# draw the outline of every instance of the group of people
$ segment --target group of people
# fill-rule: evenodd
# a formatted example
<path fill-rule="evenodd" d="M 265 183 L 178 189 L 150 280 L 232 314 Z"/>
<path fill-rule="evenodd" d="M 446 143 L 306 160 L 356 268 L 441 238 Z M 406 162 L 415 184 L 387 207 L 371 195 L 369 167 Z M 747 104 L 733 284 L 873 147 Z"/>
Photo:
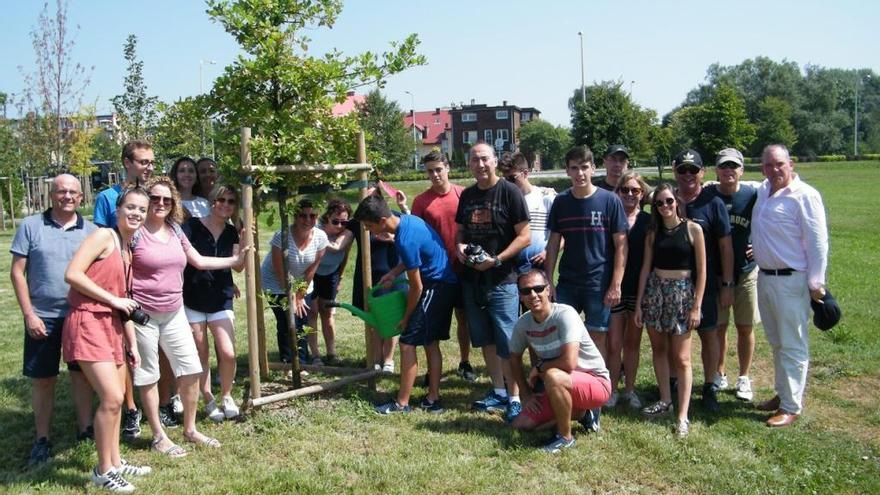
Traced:
<path fill-rule="evenodd" d="M 134 405 L 133 386 L 139 387 L 141 405 L 153 433 L 152 449 L 169 457 L 184 457 L 188 452 L 168 438 L 163 428 L 179 426 L 171 396 L 180 397 L 184 439 L 193 444 L 216 449 L 221 443 L 196 429 L 196 410 L 200 391 L 209 417 L 234 418 L 239 410 L 231 396 L 235 365 L 232 301 L 236 291 L 229 269 L 242 269 L 247 248 L 239 248 L 236 189 L 216 183 L 216 164 L 211 160 L 178 159 L 169 176 L 154 176 L 155 157 L 148 141 L 131 141 L 121 150 L 126 181 L 103 191 L 97 197 L 92 224 L 76 211 L 82 200 L 81 184 L 73 175 L 57 175 L 50 188 L 52 206 L 45 212 L 26 218 L 18 228 L 11 249 L 13 256 L 11 279 L 26 323 L 24 373 L 33 379 L 32 399 L 36 420 L 37 435 L 28 464 L 42 463 L 51 457 L 50 427 L 54 390 L 61 357 L 70 371 L 80 439 L 94 438 L 99 462 L 90 475 L 94 484 L 112 491 L 131 492 L 135 488 L 126 478 L 150 474 L 151 467 L 128 464 L 119 454 L 120 434 L 129 438 L 139 436 L 141 414 Z M 206 335 L 209 329 L 214 338 L 221 384 L 220 405 L 212 396 Z M 98 396 L 99 406 L 91 418 L 92 391 Z"/>
<path fill-rule="evenodd" d="M 736 149 L 723 149 L 716 158 L 717 183 L 703 184 L 706 169 L 698 152 L 686 149 L 674 159 L 675 184 L 662 183 L 652 191 L 641 175 L 628 169 L 628 149 L 610 145 L 602 158 L 607 175 L 594 181 L 594 157 L 588 146 L 573 147 L 564 158 L 571 187 L 560 193 L 530 184 L 528 160 L 518 153 L 498 159 L 492 146 L 480 141 L 469 149 L 468 165 L 476 183 L 466 188 L 450 183 L 448 158 L 435 151 L 423 157 L 429 188 L 414 199 L 410 213 L 404 193 L 396 193 L 397 213 L 376 189 L 353 211 L 345 200 L 331 199 L 322 210 L 310 199 L 299 200 L 289 233 L 276 232 L 261 267 L 263 289 L 276 316 L 280 359 L 312 364 L 337 363 L 333 308 L 352 245 L 359 244 L 361 225 L 370 233 L 372 279 L 390 290 L 405 276 L 406 308 L 400 324 L 400 387 L 395 399 L 375 407 L 380 414 L 407 413 L 418 374 L 417 347 L 424 347 L 427 359 L 426 392 L 418 407 L 433 413 L 442 413 L 440 341 L 449 339 L 453 313 L 458 323 L 459 375 L 470 381 L 477 379 L 468 357 L 472 347 L 481 349 L 492 386 L 473 408 L 501 412 L 513 428 L 557 430 L 545 449 L 553 453 L 574 445 L 571 420 L 598 432 L 601 409 L 624 403 L 651 418 L 675 414 L 675 432 L 681 437 L 689 433 L 688 409 L 692 385 L 691 330 L 701 338 L 704 375 L 702 403 L 709 412 L 718 411 L 717 392 L 729 386 L 725 369 L 726 329 L 733 312 L 739 362 L 735 396 L 749 402 L 753 397 L 749 372 L 754 344 L 753 327 L 762 320 L 773 353 L 776 396 L 756 407 L 773 413 L 766 423 L 775 427 L 791 425 L 802 411 L 809 353 L 807 329 L 810 307 L 826 298 L 827 230 L 821 196 L 799 178 L 785 146 L 767 145 L 762 155 L 763 183 L 743 183 L 744 158 Z M 236 189 L 218 183 L 214 161 L 179 158 L 167 176 L 153 176 L 154 156 L 149 142 L 133 141 L 122 148 L 127 181 L 97 195 L 93 225 L 76 212 L 83 196 L 77 178 L 62 173 L 52 181 L 52 208 L 22 221 L 13 240 L 11 278 L 25 322 L 24 374 L 32 379 L 36 434 L 29 463 L 48 460 L 54 387 L 62 354 L 70 372 L 79 438 L 94 438 L 99 459 L 91 477 L 96 485 L 124 493 L 135 489 L 125 477 L 149 474 L 150 467 L 131 465 L 119 456 L 119 437 L 140 435 L 139 416 L 132 390 L 139 387 L 141 405 L 152 431 L 152 449 L 174 458 L 188 452 L 168 438 L 163 428 L 178 426 L 181 412 L 184 439 L 199 446 L 220 447 L 220 442 L 196 430 L 196 410 L 200 394 L 208 417 L 216 422 L 237 417 L 238 408 L 231 396 L 235 367 L 233 298 L 238 294 L 230 269 L 241 270 L 247 248 L 240 245 Z M 644 406 L 635 390 L 641 335 L 647 326 L 660 399 Z M 375 366 L 393 373 L 395 339 L 379 339 Z M 208 333 L 213 337 L 220 378 L 220 399 L 211 392 Z M 354 304 L 363 307 L 363 268 L 357 259 L 353 286 Z M 322 359 L 316 333 L 302 331 L 320 320 L 326 351 Z M 295 348 L 287 314 L 289 299 L 296 335 Z M 101 403 L 92 417 L 92 391 Z"/>

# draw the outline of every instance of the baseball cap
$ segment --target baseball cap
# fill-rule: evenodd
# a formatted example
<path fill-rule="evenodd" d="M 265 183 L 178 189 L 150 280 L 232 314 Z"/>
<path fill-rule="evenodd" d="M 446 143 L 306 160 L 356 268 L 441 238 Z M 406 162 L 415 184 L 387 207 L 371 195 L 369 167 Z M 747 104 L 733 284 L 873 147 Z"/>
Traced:
<path fill-rule="evenodd" d="M 608 156 L 612 155 L 616 153 L 622 153 L 628 158 L 630 157 L 627 149 L 625 146 L 618 144 L 614 144 L 607 147 L 603 156 Z"/>
<path fill-rule="evenodd" d="M 682 165 L 693 165 L 702 168 L 703 164 L 702 159 L 700 155 L 696 150 L 690 149 L 686 149 L 678 154 L 674 159 L 673 166 L 677 168 Z"/>
<path fill-rule="evenodd" d="M 718 153 L 716 160 L 716 166 L 726 162 L 732 162 L 736 163 L 740 167 L 744 166 L 744 161 L 743 156 L 741 152 L 734 148 L 725 148 Z"/>
<path fill-rule="evenodd" d="M 842 315 L 842 311 L 836 300 L 827 287 L 821 303 L 811 299 L 811 304 L 814 314 L 813 321 L 815 326 L 822 331 L 827 331 L 834 327 L 840 320 Z"/>

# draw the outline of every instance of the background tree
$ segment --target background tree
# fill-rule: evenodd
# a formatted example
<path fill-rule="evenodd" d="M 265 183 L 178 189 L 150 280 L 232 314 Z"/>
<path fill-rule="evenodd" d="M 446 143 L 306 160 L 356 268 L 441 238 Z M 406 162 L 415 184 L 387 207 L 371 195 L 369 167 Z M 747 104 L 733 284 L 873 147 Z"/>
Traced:
<path fill-rule="evenodd" d="M 415 150 L 415 146 L 412 131 L 404 125 L 404 114 L 397 102 L 386 99 L 377 88 L 366 95 L 363 103 L 357 106 L 357 116 L 359 124 L 366 134 L 366 141 L 370 163 L 374 164 L 384 173 L 410 168 Z"/>
<path fill-rule="evenodd" d="M 121 150 L 122 146 L 117 142 L 114 136 L 109 133 L 101 131 L 96 133 L 93 138 L 92 145 L 92 160 L 102 162 L 108 162 L 121 163 Z"/>
<path fill-rule="evenodd" d="M 162 115 L 156 127 L 153 142 L 157 157 L 168 160 L 175 159 L 181 156 L 200 157 L 208 154 L 203 146 L 207 142 L 209 146 L 211 141 L 210 128 L 208 129 L 209 135 L 203 136 L 201 130 L 203 124 L 208 116 L 208 99 L 203 96 L 183 98 L 172 104 L 159 103 L 159 107 Z"/>
<path fill-rule="evenodd" d="M 610 144 L 625 144 L 634 156 L 646 156 L 650 154 L 649 129 L 656 119 L 656 114 L 653 110 L 645 109 L 634 103 L 628 94 L 622 90 L 622 81 L 605 81 L 599 84 L 588 86 L 586 90 L 586 104 L 582 100 L 581 88 L 577 88 L 569 100 L 569 105 L 572 115 L 571 120 L 572 124 L 571 133 L 574 145 L 588 145 L 594 152 L 601 153 Z"/>
<path fill-rule="evenodd" d="M 690 108 L 682 117 L 682 123 L 693 143 L 693 147 L 698 150 L 707 162 L 723 148 L 730 147 L 745 151 L 755 140 L 755 126 L 750 122 L 746 113 L 744 101 L 731 86 L 721 85 L 713 91 L 708 100 L 701 104 Z"/>
<path fill-rule="evenodd" d="M 310 56 L 304 31 L 333 26 L 342 8 L 342 1 L 334 0 L 208 0 L 208 13 L 236 39 L 244 53 L 233 62 L 216 81 L 210 94 L 213 111 L 222 119 L 234 126 L 251 126 L 255 132 L 252 142 L 252 156 L 254 165 L 349 163 L 355 159 L 357 124 L 355 115 L 339 118 L 332 117 L 333 104 L 344 101 L 347 90 L 369 84 L 381 85 L 384 77 L 425 62 L 424 57 L 416 53 L 418 38 L 413 34 L 400 43 L 391 43 L 391 50 L 379 56 L 370 52 L 354 56 L 344 56 L 336 50 L 320 56 Z M 286 178 L 293 186 L 298 180 L 307 183 L 339 180 L 335 173 L 327 176 Z M 262 173 L 264 189 L 271 178 Z"/>
<path fill-rule="evenodd" d="M 23 103 L 28 114 L 34 114 L 28 124 L 28 131 L 22 136 L 32 140 L 29 147 L 32 152 L 43 156 L 29 155 L 37 166 L 46 163 L 56 172 L 62 168 L 67 150 L 65 117 L 73 114 L 80 108 L 82 95 L 89 82 L 90 69 L 72 61 L 71 55 L 75 44 L 68 30 L 67 0 L 57 0 L 54 14 L 49 13 L 49 3 L 45 2 L 36 26 L 30 33 L 35 54 L 35 66 L 33 72 L 25 74 L 25 89 Z"/>
<path fill-rule="evenodd" d="M 533 120 L 524 124 L 519 130 L 519 137 L 520 149 L 532 164 L 538 154 L 541 158 L 542 168 L 547 169 L 560 167 L 564 168 L 563 158 L 568 149 L 572 147 L 571 133 L 569 129 L 561 126 L 554 126 L 548 122 L 541 120 Z"/>
<path fill-rule="evenodd" d="M 771 143 L 780 143 L 785 145 L 790 149 L 794 149 L 798 139 L 797 133 L 791 122 L 793 110 L 792 105 L 786 100 L 779 97 L 769 96 L 759 103 L 755 113 L 756 138 L 747 153 L 751 156 L 759 156 L 764 146 Z"/>
<path fill-rule="evenodd" d="M 125 42 L 123 51 L 125 59 L 128 63 L 127 72 L 124 82 L 125 93 L 113 97 L 111 101 L 119 119 L 122 141 L 151 138 L 158 119 L 157 106 L 158 98 L 154 96 L 147 96 L 147 90 L 143 75 L 143 62 L 137 59 L 137 38 L 134 34 L 130 34 Z"/>
<path fill-rule="evenodd" d="M 68 133 L 68 140 L 70 144 L 67 163 L 68 169 L 72 174 L 84 176 L 88 178 L 96 168 L 91 162 L 94 151 L 93 145 L 95 137 L 100 131 L 93 126 L 95 119 L 94 106 L 85 106 L 77 114 L 71 117 L 71 127 Z"/>

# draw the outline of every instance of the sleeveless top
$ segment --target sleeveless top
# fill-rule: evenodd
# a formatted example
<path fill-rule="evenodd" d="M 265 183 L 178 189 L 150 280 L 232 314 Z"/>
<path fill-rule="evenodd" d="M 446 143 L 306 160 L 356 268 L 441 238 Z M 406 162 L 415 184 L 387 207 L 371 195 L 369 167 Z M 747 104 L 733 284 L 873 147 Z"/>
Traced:
<path fill-rule="evenodd" d="M 126 293 L 125 280 L 125 272 L 119 247 L 114 244 L 114 248 L 110 255 L 104 258 L 95 260 L 85 271 L 86 276 L 98 285 L 117 297 L 125 297 Z M 71 288 L 68 295 L 71 311 L 76 310 L 98 313 L 112 313 L 115 309 L 104 303 L 86 296 Z"/>
<path fill-rule="evenodd" d="M 687 221 L 683 221 L 671 230 L 665 229 L 662 225 L 658 227 L 655 233 L 653 248 L 653 260 L 654 268 L 669 270 L 691 270 L 694 253 L 689 234 L 688 229 Z"/>

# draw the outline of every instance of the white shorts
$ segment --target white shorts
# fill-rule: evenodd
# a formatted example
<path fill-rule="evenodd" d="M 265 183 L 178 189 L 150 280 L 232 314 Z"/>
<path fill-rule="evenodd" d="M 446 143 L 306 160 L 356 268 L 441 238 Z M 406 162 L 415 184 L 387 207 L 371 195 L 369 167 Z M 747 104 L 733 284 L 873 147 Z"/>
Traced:
<path fill-rule="evenodd" d="M 175 311 L 169 312 L 155 312 L 147 311 L 151 320 L 145 325 L 134 325 L 138 348 L 141 358 L 141 365 L 134 370 L 133 382 L 135 386 L 145 386 L 158 382 L 160 375 L 158 350 L 160 345 L 168 359 L 175 377 L 179 377 L 201 373 L 202 369 L 190 326 L 182 307 Z"/>
<path fill-rule="evenodd" d="M 209 323 L 222 320 L 228 320 L 234 323 L 234 312 L 231 310 L 222 310 L 217 312 L 209 313 L 203 312 L 186 307 L 184 307 L 186 317 L 189 323 Z"/>

